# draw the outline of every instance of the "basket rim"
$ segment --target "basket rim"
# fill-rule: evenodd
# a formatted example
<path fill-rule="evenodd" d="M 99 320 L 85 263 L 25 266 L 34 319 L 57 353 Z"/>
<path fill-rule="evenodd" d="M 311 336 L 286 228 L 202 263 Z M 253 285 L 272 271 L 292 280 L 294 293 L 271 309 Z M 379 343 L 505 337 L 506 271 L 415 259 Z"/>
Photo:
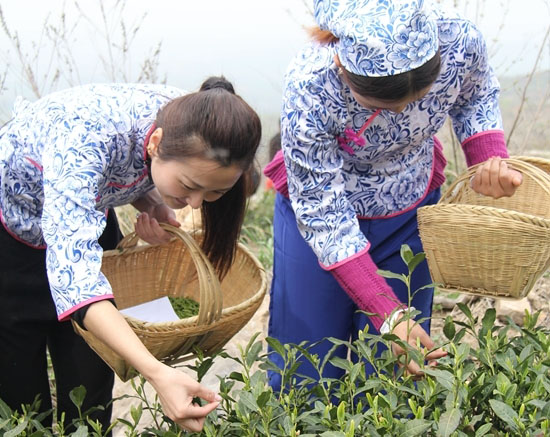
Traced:
<path fill-rule="evenodd" d="M 516 296 L 511 294 L 504 293 L 500 294 L 481 288 L 474 289 L 472 288 L 463 288 L 455 286 L 447 285 L 436 283 L 435 286 L 439 291 L 447 293 L 460 293 L 488 298 L 497 299 L 505 299 L 513 301 L 518 301 L 526 297 L 528 293 L 525 294 L 521 293 Z"/>
<path fill-rule="evenodd" d="M 462 213 L 471 216 L 473 212 L 475 217 L 490 216 L 506 219 L 510 219 L 524 223 L 531 224 L 550 229 L 550 219 L 531 214 L 500 208 L 489 206 L 473 205 L 469 204 L 437 203 L 438 204 L 422 206 L 418 210 L 418 216 L 440 212 L 452 212 L 449 210 L 454 210 L 453 214 Z"/>

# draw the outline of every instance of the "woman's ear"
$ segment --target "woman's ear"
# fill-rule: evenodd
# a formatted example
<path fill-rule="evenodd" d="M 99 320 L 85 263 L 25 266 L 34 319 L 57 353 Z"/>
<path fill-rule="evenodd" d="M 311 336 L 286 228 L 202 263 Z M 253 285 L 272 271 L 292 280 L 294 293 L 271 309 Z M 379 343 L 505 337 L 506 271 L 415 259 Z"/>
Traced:
<path fill-rule="evenodd" d="M 150 157 L 154 157 L 157 153 L 159 145 L 162 139 L 163 133 L 162 128 L 156 128 L 151 135 L 149 139 L 149 141 L 147 145 L 147 151 Z"/>
<path fill-rule="evenodd" d="M 339 58 L 338 54 L 335 54 L 333 59 L 335 64 L 338 68 L 342 68 L 342 65 Z"/>

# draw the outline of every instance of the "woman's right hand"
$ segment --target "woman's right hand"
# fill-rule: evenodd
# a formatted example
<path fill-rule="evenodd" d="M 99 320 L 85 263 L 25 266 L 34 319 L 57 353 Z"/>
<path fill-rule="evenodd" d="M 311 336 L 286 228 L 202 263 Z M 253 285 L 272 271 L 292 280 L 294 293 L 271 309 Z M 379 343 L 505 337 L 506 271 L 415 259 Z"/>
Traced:
<path fill-rule="evenodd" d="M 428 334 L 414 319 L 402 320 L 404 314 L 400 314 L 398 319 L 391 332 L 398 337 L 404 342 L 417 349 L 419 343 L 426 350 L 432 350 L 436 345 Z M 434 364 L 436 360 L 447 355 L 447 352 L 440 348 L 438 348 L 426 354 L 425 359 L 429 364 Z M 418 364 L 412 360 L 409 360 L 407 364 L 407 370 L 412 374 L 418 376 L 422 376 L 423 374 Z M 405 354 L 406 351 L 400 346 L 393 342 L 392 347 L 393 355 L 400 355 Z"/>
<path fill-rule="evenodd" d="M 143 375 L 156 391 L 160 399 L 165 415 L 174 421 L 182 428 L 191 431 L 197 432 L 202 430 L 206 416 L 218 406 L 221 399 L 216 393 L 204 387 L 188 375 L 157 360 L 143 344 L 114 305 L 109 300 L 102 300 L 90 304 L 84 319 L 84 324 L 86 328 L 118 354 Z M 208 401 L 206 405 L 202 406 L 192 403 L 195 396 Z"/>
<path fill-rule="evenodd" d="M 179 370 L 160 363 L 159 368 L 153 377 L 149 377 L 148 379 L 158 395 L 165 415 L 174 421 L 183 429 L 188 431 L 197 432 L 202 430 L 206 416 L 218 406 L 221 399 L 215 392 L 207 389 L 185 373 Z M 203 406 L 197 404 L 192 401 L 197 397 L 209 402 Z"/>

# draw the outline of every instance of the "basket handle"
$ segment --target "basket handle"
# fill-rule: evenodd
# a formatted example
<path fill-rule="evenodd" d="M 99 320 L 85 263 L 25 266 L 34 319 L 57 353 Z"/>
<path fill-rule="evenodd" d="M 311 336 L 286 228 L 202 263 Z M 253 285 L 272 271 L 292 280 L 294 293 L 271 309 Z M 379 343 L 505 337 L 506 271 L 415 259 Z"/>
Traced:
<path fill-rule="evenodd" d="M 177 238 L 183 241 L 189 251 L 192 260 L 195 265 L 198 277 L 200 301 L 199 304 L 199 312 L 197 321 L 199 325 L 210 324 L 218 320 L 221 316 L 223 305 L 223 297 L 220 282 L 217 273 L 211 263 L 194 238 L 185 231 L 177 227 L 164 223 L 158 223 L 162 228 L 173 235 L 173 238 Z M 117 246 L 117 250 L 131 249 L 136 247 L 140 238 L 135 231 L 123 237 Z"/>
<path fill-rule="evenodd" d="M 546 193 L 550 195 L 550 177 L 542 170 L 534 165 L 520 159 L 512 158 L 507 158 L 502 160 L 507 163 L 510 167 L 522 173 L 523 177 L 527 177 L 531 179 L 543 189 Z M 478 168 L 485 163 L 480 163 L 471 167 L 465 172 L 457 177 L 445 192 L 442 194 L 439 202 L 442 203 L 452 202 L 462 190 L 473 190 L 470 186 L 470 180 L 475 174 Z"/>

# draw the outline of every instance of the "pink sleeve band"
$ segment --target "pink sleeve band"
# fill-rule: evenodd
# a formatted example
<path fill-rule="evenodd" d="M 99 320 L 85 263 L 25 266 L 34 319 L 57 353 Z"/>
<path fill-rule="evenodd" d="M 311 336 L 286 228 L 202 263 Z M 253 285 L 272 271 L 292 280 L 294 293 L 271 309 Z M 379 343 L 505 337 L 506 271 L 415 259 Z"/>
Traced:
<path fill-rule="evenodd" d="M 432 177 L 428 191 L 430 192 L 436 189 L 442 185 L 445 181 L 445 177 L 444 170 L 447 163 L 446 158 L 444 157 L 442 144 L 434 135 L 433 139 L 434 143 L 433 166 Z"/>
<path fill-rule="evenodd" d="M 507 158 L 509 157 L 506 146 L 506 143 L 503 130 L 492 130 L 491 131 L 481 132 L 466 139 L 462 144 L 463 149 L 468 167 L 485 161 L 492 157 L 497 157 Z"/>
<path fill-rule="evenodd" d="M 287 174 L 285 166 L 283 154 L 282 150 L 279 150 L 275 155 L 270 163 L 265 166 L 264 171 L 264 175 L 272 181 L 274 189 L 286 197 L 289 197 L 288 191 L 287 178 Z"/>
<path fill-rule="evenodd" d="M 92 298 L 80 303 L 66 311 L 58 316 L 58 321 L 62 322 L 67 321 L 74 312 L 83 307 L 102 300 L 110 299 L 114 299 L 114 294 L 106 294 L 108 295 L 103 295 Z"/>
<path fill-rule="evenodd" d="M 339 263 L 334 267 L 327 268 L 333 275 L 340 285 L 357 305 L 362 310 L 376 315 L 369 316 L 370 320 L 377 330 L 379 330 L 384 321 L 393 310 L 398 307 L 403 306 L 383 277 L 377 273 L 377 267 L 373 261 L 369 253 L 365 250 L 358 256 L 351 258 L 347 262 Z"/>

